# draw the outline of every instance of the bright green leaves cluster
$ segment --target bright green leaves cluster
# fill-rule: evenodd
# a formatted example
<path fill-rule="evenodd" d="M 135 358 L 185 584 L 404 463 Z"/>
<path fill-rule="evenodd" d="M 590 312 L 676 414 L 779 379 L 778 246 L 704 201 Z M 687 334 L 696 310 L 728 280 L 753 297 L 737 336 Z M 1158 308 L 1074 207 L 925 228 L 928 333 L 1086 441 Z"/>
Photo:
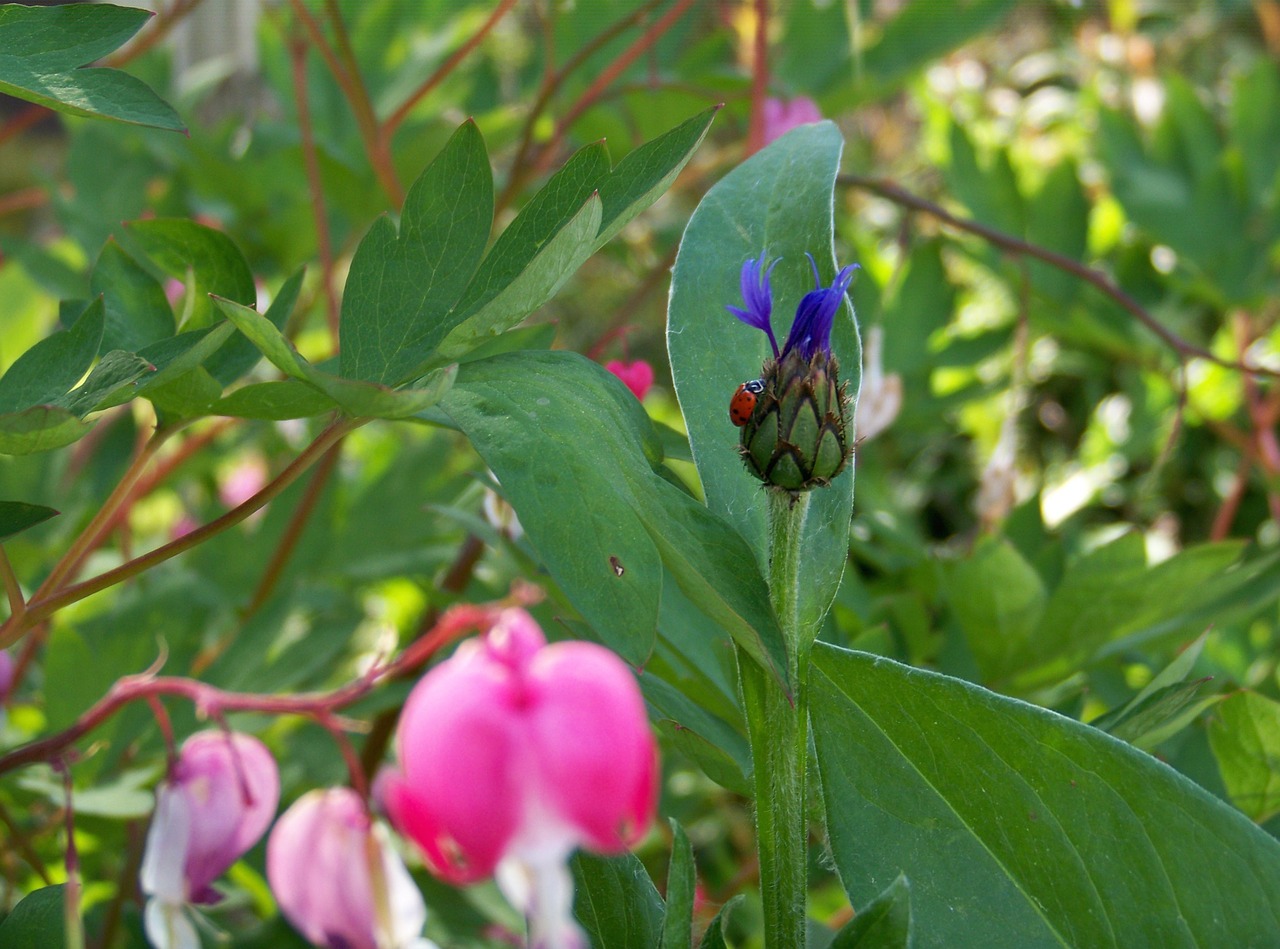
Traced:
<path fill-rule="evenodd" d="M 1280 291 L 1280 272 L 1272 250 L 1280 235 L 1280 165 L 1275 144 L 1280 134 L 1280 68 L 1263 57 L 1236 78 L 1225 123 L 1211 113 L 1188 80 L 1176 74 L 1161 76 L 1165 97 L 1164 109 L 1149 138 L 1142 137 L 1137 122 L 1118 112 L 1102 111 L 1099 126 L 1101 153 L 1111 179 L 1111 186 L 1127 215 L 1154 240 L 1168 246 L 1180 256 L 1178 275 L 1199 295 L 1216 306 L 1261 307 Z"/>
<path fill-rule="evenodd" d="M 1083 724 L 961 682 L 882 659 L 820 645 L 815 652 L 813 719 L 832 853 L 855 906 L 870 900 L 901 872 L 910 879 L 913 946 L 965 947 L 1114 946 L 1201 946 L 1267 944 L 1280 925 L 1280 845 L 1239 813 L 1152 757 Z"/>
<path fill-rule="evenodd" d="M 13 4 L 0 5 L 0 91 L 72 115 L 95 116 L 176 131 L 186 131 L 181 118 L 143 82 L 118 70 L 106 68 L 78 68 L 109 54 L 135 34 L 152 14 L 147 11 L 110 5 L 81 3 L 63 7 L 30 7 Z"/>
<path fill-rule="evenodd" d="M 737 451 L 738 431 L 728 419 L 728 401 L 741 382 L 758 377 L 763 360 L 771 354 L 764 334 L 741 323 L 725 310 L 726 304 L 740 305 L 739 279 L 742 263 L 763 253 L 784 259 L 773 273 L 775 335 L 784 337 L 801 296 L 813 288 L 813 276 L 805 253 L 813 254 L 826 281 L 834 274 L 833 221 L 834 188 L 843 142 L 835 125 L 824 123 L 799 128 L 731 171 L 703 198 L 686 229 L 674 270 L 667 336 L 673 376 L 709 508 L 731 523 L 752 547 L 763 570 L 766 566 L 766 499 L 758 481 L 747 475 Z M 853 474 L 851 465 L 829 487 L 815 491 L 805 528 L 800 611 L 803 625 L 815 627 L 828 610 L 844 571 L 853 496 Z M 831 344 L 855 402 L 860 379 L 861 351 L 850 310 L 837 313 Z"/>

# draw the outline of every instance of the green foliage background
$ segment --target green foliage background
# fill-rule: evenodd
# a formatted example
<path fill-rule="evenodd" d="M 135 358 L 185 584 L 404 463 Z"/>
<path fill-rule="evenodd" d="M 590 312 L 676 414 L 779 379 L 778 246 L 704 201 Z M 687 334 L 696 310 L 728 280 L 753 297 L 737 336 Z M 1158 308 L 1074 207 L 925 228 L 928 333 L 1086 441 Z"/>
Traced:
<path fill-rule="evenodd" d="M 175 75 L 165 43 L 112 63 L 128 72 L 77 69 L 159 23 L 103 6 L 59 12 L 84 43 L 51 57 L 0 55 L 0 89 L 59 109 L 56 117 L 7 100 L 0 123 L 0 528 L 14 580 L 31 599 L 85 535 L 74 577 L 119 579 L 52 602 L 12 652 L 33 651 L 0 730 L 0 756 L 71 725 L 118 681 L 166 655 L 165 671 L 236 691 L 283 693 L 337 687 L 391 647 L 415 640 L 453 603 L 495 600 L 524 578 L 547 591 L 535 614 L 551 633 L 600 639 L 635 665 L 663 745 L 662 823 L 633 858 L 577 858 L 579 917 L 600 946 L 759 944 L 753 872 L 750 765 L 730 639 L 785 680 L 779 633 L 764 587 L 763 498 L 735 462 L 727 398 L 758 370 L 763 341 L 727 314 L 745 257 L 781 253 L 775 323 L 780 332 L 811 277 L 801 254 L 862 267 L 851 293 L 863 341 L 883 333 L 883 371 L 902 380 L 901 413 L 857 450 L 855 503 L 820 496 L 810 526 L 817 575 L 804 608 L 825 617 L 812 675 L 815 749 L 810 945 L 821 946 L 1270 944 L 1280 922 L 1280 678 L 1280 447 L 1280 5 L 1236 2 L 632 2 L 490 4 L 301 1 L 273 8 L 258 26 L 256 73 Z M 150 712 L 135 704 L 75 742 L 71 771 L 89 943 L 143 945 L 132 883 L 164 749 Z M 46 762 L 0 773 L 0 944 L 49 931 L 63 870 L 63 781 Z M 232 724 L 261 734 L 280 758 L 287 797 L 347 777 L 328 733 L 304 718 L 241 714 Z M 489 885 L 457 893 L 418 874 L 432 911 L 428 934 L 449 946 L 499 946 L 520 925 Z M 239 946 L 290 944 L 263 879 L 261 846 L 234 867 L 215 921 Z M 799 130 L 753 158 L 763 96 L 812 98 L 831 123 Z M 346 712 L 371 724 L 357 742 L 371 771 L 382 758 L 407 682 L 388 682 Z M 261 466 L 280 490 L 260 514 L 238 517 L 218 490 L 245 464 Z M 642 406 L 597 362 L 645 358 L 659 377 Z M 216 526 L 181 554 L 135 576 L 126 567 L 195 523 Z M 483 515 L 492 488 L 515 507 L 525 533 L 504 533 Z M 835 341 L 852 380 L 862 351 L 847 320 Z M 767 69 L 751 54 L 760 9 L 767 13 Z M 169 705 L 178 736 L 201 727 L 188 704 Z M 0 31 L 25 28 L 26 11 L 4 6 Z"/>

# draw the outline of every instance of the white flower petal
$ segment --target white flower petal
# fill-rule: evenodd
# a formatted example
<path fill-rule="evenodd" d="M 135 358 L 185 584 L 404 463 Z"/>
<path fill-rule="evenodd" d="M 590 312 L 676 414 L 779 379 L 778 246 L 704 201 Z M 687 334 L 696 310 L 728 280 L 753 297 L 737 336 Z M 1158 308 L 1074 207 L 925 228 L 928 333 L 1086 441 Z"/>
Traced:
<path fill-rule="evenodd" d="M 156 806 L 148 833 L 140 874 L 140 883 L 144 892 L 162 902 L 177 905 L 185 902 L 187 894 L 184 868 L 191 835 L 191 821 L 189 804 L 184 793 L 162 783 L 156 790 Z"/>
<path fill-rule="evenodd" d="M 144 912 L 144 926 L 147 937 L 154 949 L 201 949 L 201 944 L 195 928 L 182 905 L 165 902 L 157 899 L 152 899 L 147 902 Z"/>
<path fill-rule="evenodd" d="M 421 893 L 395 849 L 388 833 L 382 825 L 376 823 L 372 830 L 376 843 L 382 854 L 382 877 L 387 891 L 385 896 L 389 912 L 390 932 L 386 940 L 390 949 L 413 946 L 421 933 L 427 918 L 426 906 Z M 379 933 L 379 945 L 384 941 L 384 934 Z"/>

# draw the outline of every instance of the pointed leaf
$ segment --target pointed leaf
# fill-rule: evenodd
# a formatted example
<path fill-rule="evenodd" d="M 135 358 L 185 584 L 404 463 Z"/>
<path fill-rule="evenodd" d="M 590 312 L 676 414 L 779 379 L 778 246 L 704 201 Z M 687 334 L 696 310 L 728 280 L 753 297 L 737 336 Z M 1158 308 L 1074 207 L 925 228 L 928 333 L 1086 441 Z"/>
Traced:
<path fill-rule="evenodd" d="M 662 901 L 642 863 L 631 853 L 611 858 L 580 852 L 572 860 L 575 890 L 575 914 L 591 938 L 595 949 L 652 949 L 660 942 L 662 922 Z"/>
<path fill-rule="evenodd" d="M 484 143 L 473 122 L 464 123 L 412 186 L 402 209 L 399 234 L 387 218 L 381 218 L 371 227 L 353 257 L 342 302 L 340 374 L 347 378 L 386 384 L 398 384 L 424 364 L 451 327 L 448 317 L 475 272 L 489 236 L 493 215 L 492 175 Z"/>
<path fill-rule="evenodd" d="M 666 907 L 662 930 L 661 949 L 691 949 L 692 937 L 692 917 L 694 906 L 696 882 L 696 869 L 692 847 L 687 835 L 678 821 L 673 818 L 669 820 L 673 838 L 672 851 L 666 887 Z"/>
<path fill-rule="evenodd" d="M 888 888 L 866 906 L 859 909 L 852 921 L 842 928 L 831 944 L 830 949 L 909 949 L 913 944 L 911 937 L 911 887 L 905 875 L 899 875 Z"/>
<path fill-rule="evenodd" d="M 61 946 L 65 944 L 65 884 L 58 884 L 37 889 L 26 895 L 0 923 L 0 944 L 7 949 L 47 949 L 52 946 Z"/>
<path fill-rule="evenodd" d="M 69 329 L 57 332 L 37 343 L 19 357 L 0 380 L 0 412 L 8 413 L 55 402 L 77 383 L 91 365 L 98 352 L 103 333 L 104 317 L 103 302 L 99 297 L 86 307 Z"/>
<path fill-rule="evenodd" d="M 1256 822 L 1263 823 L 1280 812 L 1280 703 L 1252 691 L 1239 691 L 1222 702 L 1210 723 L 1209 734 L 1210 744 L 1228 793 L 1233 803 Z"/>
<path fill-rule="evenodd" d="M 812 675 L 812 718 L 833 857 L 854 906 L 868 901 L 901 872 L 911 878 L 915 944 L 940 947 L 1203 946 L 1266 944 L 1280 925 L 1280 844 L 1227 805 L 1159 761 L 1086 725 L 947 677 L 906 667 L 882 658 L 817 644 Z"/>
<path fill-rule="evenodd" d="M 40 505 L 14 501 L 0 501 L 0 540 L 16 535 L 59 514 L 58 510 Z"/>
<path fill-rule="evenodd" d="M 177 131 L 186 131 L 180 117 L 144 83 L 129 74 L 111 68 L 79 68 L 112 52 L 137 32 L 151 15 L 145 11 L 108 4 L 79 4 L 51 7 L 29 7 L 16 4 L 0 5 L 0 91 L 69 114 L 101 117 Z"/>
<path fill-rule="evenodd" d="M 35 406 L 24 411 L 0 415 L 0 454 L 23 455 L 57 449 L 72 443 L 87 434 L 93 427 L 91 423 L 82 422 L 77 416 L 63 408 L 52 406 Z"/>
<path fill-rule="evenodd" d="M 147 346 L 173 336 L 175 329 L 174 314 L 160 282 L 121 247 L 114 238 L 104 245 L 90 277 L 90 292 L 102 295 L 106 311 L 106 322 L 102 347 L 108 350 L 118 349 L 137 352 Z"/>

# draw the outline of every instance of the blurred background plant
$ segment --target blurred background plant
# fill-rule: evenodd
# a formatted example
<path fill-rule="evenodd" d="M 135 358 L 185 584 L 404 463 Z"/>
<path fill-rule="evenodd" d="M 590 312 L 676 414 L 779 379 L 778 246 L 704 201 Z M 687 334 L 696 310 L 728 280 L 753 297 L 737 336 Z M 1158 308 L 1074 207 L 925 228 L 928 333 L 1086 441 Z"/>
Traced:
<path fill-rule="evenodd" d="M 584 353 L 622 375 L 662 429 L 673 470 L 696 492 L 663 342 L 669 273 L 685 223 L 710 184 L 792 124 L 829 117 L 847 141 L 836 198 L 837 259 L 862 264 L 851 297 L 881 364 L 866 379 L 850 564 L 822 638 L 959 676 L 1100 725 L 1166 760 L 1276 833 L 1280 744 L 1280 444 L 1280 4 L 1270 0 L 1110 0 L 1103 2 L 808 0 L 504 0 L 494 3 L 405 3 L 398 0 L 172 0 L 106 63 L 128 69 L 175 105 L 190 133 L 58 115 L 12 99 L 0 111 L 0 371 L 60 325 L 59 300 L 87 300 L 125 273 L 159 271 L 125 222 L 188 217 L 228 236 L 243 253 L 264 306 L 304 264 L 301 295 L 284 332 L 314 364 L 335 354 L 342 285 L 358 241 L 468 116 L 482 133 L 494 166 L 500 229 L 574 149 L 602 138 L 613 160 L 712 104 L 725 103 L 707 139 L 666 196 L 595 254 L 532 320 L 531 341 Z M 243 692 L 322 688 L 348 679 L 391 643 L 427 629 L 451 603 L 495 599 L 541 562 L 507 512 L 492 518 L 502 489 L 460 433 L 436 427 L 384 424 L 362 428 L 264 511 L 134 582 L 61 610 L 18 646 L 0 748 L 68 726 L 120 677 L 147 668 L 163 639 L 170 668 Z M 207 417 L 183 429 L 81 561 L 98 572 L 220 516 L 279 472 L 319 429 L 315 421 Z M 159 745 L 146 710 L 131 707 L 92 736 L 106 748 L 77 764 L 77 833 L 91 943 L 137 945 L 136 877 Z M 5 543 L 21 585 L 37 587 L 139 454 L 151 409 L 136 401 L 104 412 L 86 437 L 62 451 L 0 457 L 0 494 L 64 512 Z M 739 773 L 658 716 L 664 748 L 663 812 L 684 824 L 696 852 L 703 922 L 754 876 L 750 818 Z M 0 851 L 5 909 L 34 887 L 62 878 L 63 781 L 48 769 L 29 768 L 0 783 L 0 817 L 15 844 Z M 317 724 L 287 718 L 258 727 L 281 749 L 285 796 L 343 780 L 344 768 Z M 424 879 L 433 922 L 461 945 L 504 945 L 493 891 L 482 889 L 444 910 Z M 270 906 L 257 856 L 232 872 L 244 896 L 218 918 L 244 945 L 282 945 L 283 922 L 246 934 Z M 409 683 L 394 683 L 351 710 L 373 722 L 362 748 L 368 767 L 380 761 Z M 850 911 L 834 873 L 814 863 L 813 915 L 835 925 Z M 165 287 L 179 317 L 204 299 L 192 272 Z M 539 619 L 582 632 L 571 606 L 551 587 Z M 748 903 L 729 928 L 743 940 L 758 928 Z M 660 881 L 669 840 L 640 853 Z M 177 731 L 196 727 L 190 709 L 174 709 Z M 652 668 L 681 676 L 661 650 Z M 263 362 L 250 381 L 275 378 Z"/>

